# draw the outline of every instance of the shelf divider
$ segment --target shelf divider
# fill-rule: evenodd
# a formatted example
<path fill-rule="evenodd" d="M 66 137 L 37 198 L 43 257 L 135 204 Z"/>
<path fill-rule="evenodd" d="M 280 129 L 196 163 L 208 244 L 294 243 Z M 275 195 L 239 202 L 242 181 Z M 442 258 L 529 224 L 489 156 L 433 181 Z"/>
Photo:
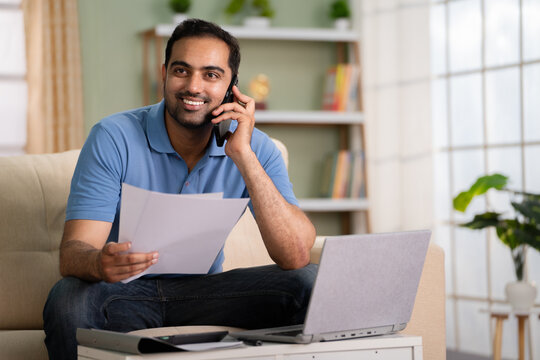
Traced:
<path fill-rule="evenodd" d="M 345 198 L 341 199 L 327 198 L 306 198 L 302 199 L 299 199 L 300 208 L 304 211 L 309 212 L 344 212 L 367 211 L 369 208 L 369 203 L 367 199 L 363 198 Z"/>
<path fill-rule="evenodd" d="M 306 124 L 335 125 L 339 124 L 352 125 L 364 124 L 364 118 L 363 113 L 358 111 L 354 112 L 321 111 L 284 111 L 258 110 L 255 113 L 256 122 L 260 124 Z"/>

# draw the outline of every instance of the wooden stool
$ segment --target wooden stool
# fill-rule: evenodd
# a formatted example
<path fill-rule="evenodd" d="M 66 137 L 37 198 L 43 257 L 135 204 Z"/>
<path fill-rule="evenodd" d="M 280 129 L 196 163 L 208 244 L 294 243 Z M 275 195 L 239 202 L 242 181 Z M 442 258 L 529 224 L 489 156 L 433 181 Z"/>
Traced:
<path fill-rule="evenodd" d="M 504 320 L 508 319 L 509 315 L 515 315 L 518 321 L 518 342 L 519 360 L 525 360 L 525 327 L 526 321 L 531 314 L 535 314 L 538 310 L 536 309 L 532 309 L 529 311 L 518 312 L 514 311 L 507 311 L 481 310 L 481 312 L 488 312 L 493 319 L 495 319 L 495 330 L 493 342 L 493 360 L 501 360 L 502 338 Z"/>
<path fill-rule="evenodd" d="M 508 313 L 491 313 L 491 317 L 496 319 L 496 326 L 493 343 L 493 360 L 501 360 L 502 339 L 503 325 L 504 320 L 508 319 Z"/>

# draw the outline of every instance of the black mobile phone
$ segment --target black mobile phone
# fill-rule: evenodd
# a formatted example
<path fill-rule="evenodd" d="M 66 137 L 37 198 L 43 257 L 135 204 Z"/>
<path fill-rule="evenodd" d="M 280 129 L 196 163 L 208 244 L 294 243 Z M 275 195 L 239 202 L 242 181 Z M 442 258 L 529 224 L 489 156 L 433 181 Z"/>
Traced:
<path fill-rule="evenodd" d="M 230 124 L 232 120 L 228 119 L 214 125 L 213 130 L 215 135 L 217 146 L 223 147 L 226 135 L 229 130 Z M 238 85 L 238 79 L 237 75 L 234 75 L 223 99 L 222 104 L 229 103 L 233 101 L 234 97 L 233 90 L 233 86 Z"/>

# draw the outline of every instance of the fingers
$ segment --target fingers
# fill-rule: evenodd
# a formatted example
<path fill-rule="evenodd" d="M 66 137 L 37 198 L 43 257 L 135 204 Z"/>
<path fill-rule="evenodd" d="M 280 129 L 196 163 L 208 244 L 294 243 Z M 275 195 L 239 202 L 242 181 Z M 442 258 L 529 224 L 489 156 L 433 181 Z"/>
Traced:
<path fill-rule="evenodd" d="M 109 243 L 104 246 L 99 256 L 100 273 L 104 281 L 109 282 L 116 282 L 130 277 L 139 274 L 158 261 L 159 255 L 157 252 L 141 253 L 125 253 L 131 247 L 131 243 Z"/>
<path fill-rule="evenodd" d="M 252 115 L 252 114 L 248 112 L 246 108 L 243 107 L 243 106 L 236 102 L 231 102 L 233 103 L 228 103 L 220 105 L 219 107 L 215 109 L 212 113 L 215 116 L 219 116 L 217 115 L 225 113 L 230 112 L 236 112 L 236 113 Z"/>
<path fill-rule="evenodd" d="M 227 143 L 225 146 L 225 151 L 226 155 L 232 158 L 234 162 L 240 161 L 244 154 L 247 154 L 252 151 L 251 146 L 251 138 L 255 123 L 255 119 L 254 115 L 255 109 L 255 101 L 251 98 L 241 93 L 236 86 L 232 88 L 235 96 L 235 102 L 227 103 L 221 105 L 212 112 L 215 117 L 212 121 L 213 125 L 229 119 L 235 120 L 239 123 L 234 132 L 230 132 L 226 135 Z"/>
<path fill-rule="evenodd" d="M 241 113 L 246 113 L 252 116 L 254 115 L 255 107 L 255 101 L 250 97 L 241 93 L 236 85 L 233 88 L 233 92 L 235 96 L 236 100 L 235 102 L 227 103 L 221 105 L 212 112 L 214 116 L 216 116 L 224 112 L 228 112 L 229 111 Z"/>
<path fill-rule="evenodd" d="M 244 104 L 247 111 L 251 113 L 254 113 L 255 107 L 255 100 L 252 98 L 240 92 L 237 86 L 233 86 L 233 93 L 237 99 L 238 100 Z"/>
<path fill-rule="evenodd" d="M 229 119 L 240 121 L 244 121 L 246 120 L 251 121 L 253 118 L 247 114 L 239 113 L 241 112 L 231 111 L 226 111 L 217 117 L 213 119 L 212 118 L 212 123 L 216 124 L 222 121 Z"/>
<path fill-rule="evenodd" d="M 104 246 L 103 251 L 104 253 L 108 255 L 112 255 L 123 252 L 128 251 L 131 247 L 131 242 L 117 243 L 113 242 L 109 242 Z"/>

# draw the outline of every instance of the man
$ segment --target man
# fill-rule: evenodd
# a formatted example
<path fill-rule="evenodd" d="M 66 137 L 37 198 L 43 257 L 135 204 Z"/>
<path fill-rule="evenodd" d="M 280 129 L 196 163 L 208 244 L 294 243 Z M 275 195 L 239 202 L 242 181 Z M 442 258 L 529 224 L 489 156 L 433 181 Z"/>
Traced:
<path fill-rule="evenodd" d="M 51 359 L 76 358 L 75 328 L 98 328 L 124 332 L 145 328 L 181 325 L 210 324 L 252 328 L 294 324 L 303 322 L 316 269 L 309 262 L 309 251 L 315 239 L 315 228 L 298 207 L 280 152 L 267 136 L 254 128 L 254 100 L 233 88 L 235 102 L 221 104 L 234 75 L 238 74 L 240 54 L 236 39 L 214 24 L 192 18 L 179 25 L 167 43 L 165 63 L 162 67 L 164 100 L 158 104 L 113 115 L 103 120 L 93 128 L 83 148 L 73 177 L 60 253 L 60 266 L 63 277 L 52 289 L 44 309 L 45 340 Z M 158 252 L 130 253 L 128 243 L 117 244 L 122 182 L 151 190 L 169 193 L 192 193 L 223 192 L 229 198 L 248 197 L 267 250 L 277 265 L 221 272 L 223 257 L 221 252 L 207 275 L 193 276 L 145 276 L 125 284 L 119 281 L 140 273 L 160 260 Z M 212 130 L 213 125 L 229 119 L 235 120 L 224 147 L 217 147 Z"/>

